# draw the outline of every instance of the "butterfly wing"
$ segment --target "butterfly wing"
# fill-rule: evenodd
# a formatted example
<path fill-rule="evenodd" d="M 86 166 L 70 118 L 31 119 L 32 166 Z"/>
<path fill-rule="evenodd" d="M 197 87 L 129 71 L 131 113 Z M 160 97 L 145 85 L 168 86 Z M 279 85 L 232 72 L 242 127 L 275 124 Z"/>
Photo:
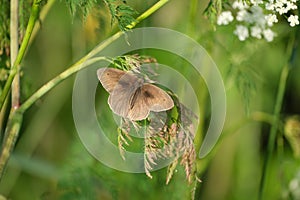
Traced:
<path fill-rule="evenodd" d="M 118 83 L 110 95 L 108 99 L 108 103 L 112 111 L 116 114 L 122 117 L 127 117 L 128 113 L 129 110 L 131 106 L 130 105 L 131 100 L 134 93 L 130 87 L 131 86 L 120 84 Z"/>
<path fill-rule="evenodd" d="M 154 85 L 150 84 L 144 84 L 143 86 L 138 88 L 133 96 L 131 101 L 130 104 L 131 106 L 127 115 L 127 118 L 134 121 L 142 120 L 147 118 L 150 112 L 151 111 L 158 112 L 167 110 L 171 109 L 174 105 L 174 103 L 172 99 L 166 92 Z"/>
<path fill-rule="evenodd" d="M 101 68 L 97 70 L 97 75 L 99 80 L 106 91 L 110 93 L 112 92 L 116 85 L 118 83 L 122 76 L 126 74 L 124 71 L 112 68 Z"/>
<path fill-rule="evenodd" d="M 143 96 L 141 87 L 139 87 L 135 92 L 131 99 L 130 105 L 131 105 L 128 112 L 127 117 L 128 118 L 133 121 L 137 121 L 142 120 L 147 118 L 150 112 L 150 111 Z"/>
<path fill-rule="evenodd" d="M 149 109 L 150 111 L 159 112 L 171 109 L 174 105 L 174 103 L 171 97 L 163 90 L 156 86 L 152 84 L 144 84 L 141 89 L 141 94 L 144 98 L 145 103 Z"/>
<path fill-rule="evenodd" d="M 132 73 L 128 72 L 127 73 L 121 70 L 116 69 L 112 68 L 102 68 L 97 71 L 98 78 L 103 86 L 109 93 L 108 103 L 112 111 L 116 114 L 123 117 L 127 117 L 129 110 L 131 106 L 130 103 L 133 96 L 135 92 L 141 83 L 141 81 L 135 76 Z"/>

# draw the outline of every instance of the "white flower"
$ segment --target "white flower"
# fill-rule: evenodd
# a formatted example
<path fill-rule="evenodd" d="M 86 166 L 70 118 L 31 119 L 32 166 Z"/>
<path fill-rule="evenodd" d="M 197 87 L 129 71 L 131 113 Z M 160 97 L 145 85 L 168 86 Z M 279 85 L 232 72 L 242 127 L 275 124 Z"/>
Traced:
<path fill-rule="evenodd" d="M 278 7 L 280 8 L 276 8 L 276 10 L 280 15 L 284 14 L 288 12 L 288 9 L 284 7 Z"/>
<path fill-rule="evenodd" d="M 240 10 L 247 9 L 249 7 L 244 1 L 238 0 L 236 1 L 234 1 L 232 5 L 233 8 L 236 9 L 238 8 Z"/>
<path fill-rule="evenodd" d="M 249 17 L 250 17 L 248 12 L 245 10 L 240 10 L 237 14 L 236 18 L 238 22 L 239 21 L 243 21 L 249 19 Z"/>
<path fill-rule="evenodd" d="M 290 22 L 290 26 L 293 27 L 294 27 L 294 26 L 299 24 L 298 16 L 296 15 L 290 15 L 288 19 L 288 22 Z"/>
<path fill-rule="evenodd" d="M 269 0 L 268 4 L 267 2 L 265 6 L 266 10 L 274 10 L 275 8 L 274 0 Z"/>
<path fill-rule="evenodd" d="M 286 4 L 289 0 L 276 0 L 276 3 L 282 4 Z"/>
<path fill-rule="evenodd" d="M 236 13 L 235 18 L 232 13 L 229 11 L 222 12 L 218 18 L 217 23 L 219 25 L 227 25 L 235 19 L 237 23 L 234 33 L 238 38 L 242 41 L 246 40 L 249 36 L 259 39 L 263 38 L 269 42 L 273 41 L 276 34 L 269 28 L 279 21 L 278 16 L 283 14 L 286 18 L 290 13 L 288 12 L 296 10 L 299 8 L 297 6 L 300 0 L 234 0 L 232 6 Z M 293 27 L 300 24 L 298 15 L 290 15 L 287 20 L 292 28 Z"/>
<path fill-rule="evenodd" d="M 235 34 L 238 36 L 239 40 L 243 41 L 247 38 L 249 37 L 249 33 L 248 28 L 242 25 L 237 25 L 235 30 L 234 33 Z"/>
<path fill-rule="evenodd" d="M 263 3 L 263 1 L 261 0 L 250 0 L 251 3 L 256 6 Z"/>
<path fill-rule="evenodd" d="M 262 35 L 262 29 L 261 28 L 257 26 L 253 26 L 252 28 L 251 26 L 251 36 L 256 38 L 261 39 L 262 37 L 261 33 Z"/>
<path fill-rule="evenodd" d="M 219 25 L 226 25 L 230 23 L 234 19 L 231 12 L 229 11 L 225 11 L 221 13 L 218 18 L 217 23 Z"/>
<path fill-rule="evenodd" d="M 275 4 L 276 7 L 280 8 L 284 6 L 285 2 L 283 1 L 277 0 Z"/>
<path fill-rule="evenodd" d="M 289 13 L 287 12 L 291 10 L 295 10 L 297 9 L 297 5 L 296 5 L 294 0 L 277 0 L 275 4 L 273 4 L 273 11 L 275 7 L 275 10 L 281 15 L 287 13 Z"/>
<path fill-rule="evenodd" d="M 275 33 L 270 29 L 265 29 L 267 30 L 263 30 L 263 34 L 265 39 L 266 39 L 267 43 L 268 42 L 274 41 L 273 40 L 275 36 Z"/>
<path fill-rule="evenodd" d="M 297 9 L 297 5 L 293 3 L 289 2 L 287 2 L 286 8 L 289 10 L 296 10 Z"/>
<path fill-rule="evenodd" d="M 265 17 L 265 18 L 269 27 L 273 26 L 273 24 L 278 22 L 277 16 L 274 14 L 270 14 L 266 16 Z"/>

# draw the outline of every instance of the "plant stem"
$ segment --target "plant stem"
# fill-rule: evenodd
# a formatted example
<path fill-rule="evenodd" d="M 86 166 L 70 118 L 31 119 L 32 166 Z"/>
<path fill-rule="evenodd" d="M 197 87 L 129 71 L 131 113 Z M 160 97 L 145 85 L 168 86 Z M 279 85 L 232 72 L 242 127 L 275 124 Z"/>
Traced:
<path fill-rule="evenodd" d="M 5 167 L 12 151 L 15 143 L 17 139 L 18 135 L 22 122 L 23 117 L 23 113 L 18 112 L 18 110 L 15 111 L 10 113 L 9 121 L 6 128 L 5 135 L 0 155 L 0 180 L 2 179 L 4 172 Z"/>
<path fill-rule="evenodd" d="M 10 39 L 11 65 L 12 67 L 16 59 L 18 52 L 18 31 L 18 12 L 19 4 L 18 0 L 11 0 L 10 7 Z M 20 80 L 19 73 L 17 73 L 13 81 L 12 86 L 12 106 L 11 106 L 13 110 L 17 109 L 19 105 L 20 93 Z"/>
<path fill-rule="evenodd" d="M 6 123 L 7 115 L 8 101 L 8 99 L 6 99 L 6 101 L 4 103 L 3 108 L 0 112 L 0 143 L 4 140 L 2 140 L 4 137 L 4 132 Z"/>
<path fill-rule="evenodd" d="M 268 173 L 270 166 L 270 162 L 271 162 L 275 144 L 278 130 L 278 127 L 281 109 L 284 97 L 284 96 L 286 85 L 287 80 L 290 68 L 290 64 L 289 62 L 292 55 L 295 39 L 293 35 L 287 47 L 287 58 L 289 58 L 286 63 L 281 72 L 277 93 L 273 116 L 274 114 L 274 122 L 271 127 L 269 134 L 267 150 L 267 153 L 264 160 L 262 172 L 262 176 L 260 182 L 259 194 L 259 198 L 257 199 L 261 200 L 264 199 L 264 193 L 266 189 Z"/>
<path fill-rule="evenodd" d="M 69 77 L 75 73 L 89 66 L 93 63 L 101 60 L 105 60 L 111 62 L 111 61 L 104 57 L 100 57 L 91 59 L 88 61 L 86 60 L 89 58 L 85 57 L 84 58 L 80 60 L 72 66 L 45 84 L 39 89 L 31 96 L 20 106 L 18 110 L 23 113 L 39 99 L 49 91 L 61 82 Z"/>
<path fill-rule="evenodd" d="M 30 16 L 22 44 L 21 44 L 19 52 L 13 65 L 11 68 L 10 73 L 7 79 L 1 95 L 0 98 L 0 110 L 1 110 L 5 100 L 10 90 L 13 80 L 19 69 L 19 66 L 23 58 L 25 53 L 28 46 L 29 41 L 36 21 L 37 20 L 40 8 L 40 1 L 38 0 L 34 0 L 32 7 Z"/>
<path fill-rule="evenodd" d="M 38 23 L 36 23 L 34 27 L 31 35 L 30 40 L 28 45 L 30 46 L 40 29 L 42 24 L 43 24 L 45 19 L 49 13 L 49 12 L 52 8 L 54 4 L 57 1 L 55 0 L 47 0 L 47 2 L 43 7 L 39 13 L 38 19 L 39 19 Z"/>
<path fill-rule="evenodd" d="M 207 99 L 207 91 L 203 91 L 198 98 L 199 103 L 200 103 L 199 107 L 204 109 L 200 109 L 199 114 L 199 123 L 196 134 L 195 133 L 194 141 L 195 151 L 198 152 L 200 151 L 201 145 L 203 141 L 204 130 L 205 117 L 201 116 L 205 116 Z M 196 19 L 198 8 L 198 0 L 191 0 L 189 4 L 188 22 L 187 27 L 187 31 L 188 35 L 192 37 L 196 37 Z M 195 172 L 196 178 L 201 177 L 201 175 L 206 168 L 208 163 L 208 159 L 200 159 L 197 155 L 195 163 Z M 195 179 L 194 182 L 192 191 L 189 196 L 188 199 L 199 199 L 200 190 L 201 186 L 201 182 L 197 179 Z M 200 79 L 197 82 L 199 88 L 205 87 L 204 82 L 203 83 Z"/>
<path fill-rule="evenodd" d="M 203 90 L 199 95 L 198 100 L 200 105 L 198 106 L 201 108 L 199 112 L 199 122 L 194 140 L 195 151 L 200 152 L 201 145 L 203 141 L 205 128 L 205 122 L 206 118 L 203 116 L 205 116 L 208 98 L 208 94 L 206 90 Z M 195 172 L 196 178 L 194 181 L 193 188 L 188 199 L 200 199 L 200 192 L 202 184 L 199 180 L 205 170 L 206 170 L 211 158 L 211 156 L 206 156 L 205 159 L 201 159 L 197 155 L 195 163 L 196 161 Z M 197 12 L 199 11 L 198 0 L 191 0 L 189 4 L 189 8 L 187 30 L 188 35 L 197 39 L 196 27 Z M 206 87 L 205 82 L 199 79 L 196 83 L 198 88 L 204 88 Z M 211 73 L 208 70 L 207 73 Z"/>
<path fill-rule="evenodd" d="M 128 24 L 127 28 L 131 29 L 133 28 L 139 23 L 143 20 L 150 16 L 152 14 L 159 9 L 169 1 L 170 0 L 161 0 L 159 1 L 151 7 L 138 17 L 137 18 L 136 20 L 129 25 Z"/>

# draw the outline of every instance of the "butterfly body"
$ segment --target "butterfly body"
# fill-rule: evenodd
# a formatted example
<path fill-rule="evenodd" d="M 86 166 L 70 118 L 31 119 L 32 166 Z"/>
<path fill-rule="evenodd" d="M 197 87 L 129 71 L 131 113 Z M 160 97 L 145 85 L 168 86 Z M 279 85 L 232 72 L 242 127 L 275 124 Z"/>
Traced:
<path fill-rule="evenodd" d="M 171 109 L 174 105 L 174 103 L 170 96 L 164 91 L 158 87 L 152 84 L 148 83 L 144 83 L 144 81 L 136 76 L 131 72 L 127 72 L 120 70 L 112 68 L 100 68 L 97 72 L 98 78 L 105 89 L 110 94 L 108 99 L 108 103 L 112 111 L 118 115 L 129 119 L 133 121 L 137 121 L 141 120 L 146 119 L 151 111 L 158 112 L 167 110 Z"/>

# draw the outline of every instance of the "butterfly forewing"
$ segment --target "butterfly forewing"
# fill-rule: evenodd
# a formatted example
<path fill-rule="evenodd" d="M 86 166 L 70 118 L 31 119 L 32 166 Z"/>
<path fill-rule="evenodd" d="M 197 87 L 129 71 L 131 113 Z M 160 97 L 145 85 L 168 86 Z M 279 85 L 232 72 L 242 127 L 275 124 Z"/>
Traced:
<path fill-rule="evenodd" d="M 138 81 L 137 78 L 132 75 L 128 73 L 126 73 L 120 78 L 118 82 L 115 86 L 113 90 L 110 94 L 108 102 L 112 111 L 119 115 L 123 117 L 127 117 L 129 110 L 132 106 L 132 100 L 139 86 L 137 85 Z"/>
<path fill-rule="evenodd" d="M 116 85 L 123 75 L 127 73 L 124 71 L 112 68 L 101 68 L 97 70 L 97 75 L 99 80 L 106 91 L 110 93 L 113 91 Z"/>

